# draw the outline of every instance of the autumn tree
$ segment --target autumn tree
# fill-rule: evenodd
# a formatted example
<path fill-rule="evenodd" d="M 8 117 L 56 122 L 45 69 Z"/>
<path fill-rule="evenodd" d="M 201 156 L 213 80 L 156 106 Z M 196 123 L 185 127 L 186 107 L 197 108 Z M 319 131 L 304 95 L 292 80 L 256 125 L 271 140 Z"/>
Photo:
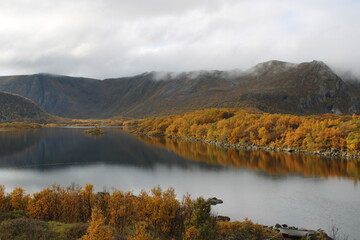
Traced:
<path fill-rule="evenodd" d="M 110 193 L 106 190 L 102 191 L 104 192 L 99 192 L 95 194 L 94 203 L 94 207 L 102 211 L 102 212 L 104 216 L 107 221 L 105 222 L 107 223 L 109 222 L 110 214 L 110 205 L 109 207 L 111 197 Z"/>
<path fill-rule="evenodd" d="M 139 133 L 145 133 L 151 135 L 175 137 L 214 141 L 218 143 L 225 143 L 247 145 L 266 146 L 280 148 L 293 148 L 311 151 L 325 150 L 326 151 L 330 150 L 342 153 L 360 154 L 359 140 L 360 130 L 360 118 L 357 114 L 352 116 L 346 115 L 341 115 L 327 114 L 311 116 L 299 116 L 284 114 L 253 113 L 248 111 L 232 109 L 206 109 L 178 115 L 140 120 L 135 123 L 133 131 Z"/>
<path fill-rule="evenodd" d="M 41 191 L 37 193 L 34 194 L 32 199 L 30 200 L 28 208 L 28 216 L 39 219 L 47 221 L 52 220 L 57 220 L 57 214 L 58 216 L 57 207 L 57 203 L 56 199 L 55 194 L 50 188 L 46 188 Z"/>
<path fill-rule="evenodd" d="M 83 189 L 81 189 L 79 197 L 80 197 L 80 213 L 81 221 L 85 222 L 89 220 L 92 213 L 92 208 L 94 204 L 95 196 L 93 192 L 94 188 L 93 185 L 89 184 L 86 184 Z"/>
<path fill-rule="evenodd" d="M 4 185 L 0 185 L 0 212 L 7 211 L 8 211 L 10 207 L 9 202 L 9 198 L 6 194 L 5 191 L 5 187 Z"/>
<path fill-rule="evenodd" d="M 150 233 L 146 230 L 146 225 L 144 222 L 140 222 L 136 224 L 136 229 L 133 237 L 130 237 L 129 240 L 152 240 L 154 239 Z"/>
<path fill-rule="evenodd" d="M 13 210 L 25 210 L 27 209 L 27 205 L 30 198 L 28 194 L 27 196 L 24 189 L 17 187 L 11 192 L 10 197 L 11 195 L 10 201 L 10 205 Z"/>
<path fill-rule="evenodd" d="M 346 139 L 347 144 L 347 148 L 351 151 L 360 151 L 360 133 L 358 132 L 353 132 L 349 134 Z"/>
<path fill-rule="evenodd" d="M 163 192 L 160 187 L 156 187 L 151 190 L 151 196 L 146 193 L 147 192 L 142 192 L 139 197 L 139 218 L 146 224 L 146 228 L 158 238 L 163 239 L 170 239 L 180 234 L 181 236 L 182 228 L 182 218 L 181 213 L 180 202 L 176 198 L 175 194 L 174 189 L 170 188 Z"/>
<path fill-rule="evenodd" d="M 60 213 L 59 220 L 59 221 L 67 223 L 80 222 L 81 220 L 81 213 L 80 208 L 81 210 L 80 193 L 80 187 L 73 184 L 70 186 L 62 189 L 59 193 L 59 201 L 60 199 L 59 208 Z"/>
<path fill-rule="evenodd" d="M 102 214 L 101 210 L 97 209 L 93 209 L 92 211 L 90 224 L 87 230 L 87 232 L 82 238 L 82 240 L 112 240 L 114 239 L 112 231 L 107 227 L 104 226 L 105 220 L 103 215 Z"/>
<path fill-rule="evenodd" d="M 212 216 L 211 211 L 211 205 L 201 197 L 194 202 L 193 209 L 190 219 L 186 221 L 186 230 L 185 234 L 186 240 L 211 240 L 216 239 L 217 225 L 215 217 Z"/>
<path fill-rule="evenodd" d="M 133 225 L 137 219 L 138 212 L 139 204 L 136 197 L 130 192 L 123 192 L 119 190 L 115 190 L 109 200 L 109 215 L 110 221 L 109 219 L 110 224 L 114 227 L 121 233 L 123 233 L 124 229 L 129 226 Z"/>

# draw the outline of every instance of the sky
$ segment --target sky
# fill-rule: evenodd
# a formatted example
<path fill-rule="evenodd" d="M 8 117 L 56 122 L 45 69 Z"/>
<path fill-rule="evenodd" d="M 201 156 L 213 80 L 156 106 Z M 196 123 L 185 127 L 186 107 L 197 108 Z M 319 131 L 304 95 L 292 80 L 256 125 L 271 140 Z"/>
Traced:
<path fill-rule="evenodd" d="M 181 71 L 247 69 L 258 63 L 273 60 L 278 60 L 297 63 L 315 60 L 321 60 L 337 71 L 349 71 L 360 76 L 360 0 L 189 0 L 48 0 L 0 0 L 0 75 L 30 74 L 42 72 L 75 76 L 81 76 L 101 79 L 134 75 L 149 71 L 183 72 Z"/>

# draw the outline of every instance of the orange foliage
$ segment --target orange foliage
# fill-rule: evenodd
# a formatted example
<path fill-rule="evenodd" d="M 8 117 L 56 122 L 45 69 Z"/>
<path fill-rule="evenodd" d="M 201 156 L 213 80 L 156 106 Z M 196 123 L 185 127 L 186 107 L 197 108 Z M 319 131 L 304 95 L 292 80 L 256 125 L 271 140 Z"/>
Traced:
<path fill-rule="evenodd" d="M 221 222 L 217 225 L 219 225 L 219 231 L 220 239 L 252 239 L 256 240 L 271 239 L 283 239 L 281 235 L 277 235 L 265 228 L 264 229 L 262 225 L 252 223 L 250 220 L 246 219 L 242 222 Z"/>
<path fill-rule="evenodd" d="M 110 224 L 116 228 L 121 232 L 128 226 L 132 226 L 137 219 L 138 202 L 135 196 L 130 192 L 124 192 L 117 190 L 112 194 L 109 200 L 110 220 Z"/>
<path fill-rule="evenodd" d="M 29 199 L 29 195 L 25 195 L 25 190 L 21 188 L 17 187 L 11 192 L 10 205 L 13 210 L 26 210 Z"/>
<path fill-rule="evenodd" d="M 231 144 L 264 146 L 282 148 L 290 148 L 311 151 L 335 151 L 340 153 L 353 154 L 360 154 L 360 118 L 356 115 L 351 116 L 345 115 L 338 115 L 328 114 L 312 116 L 297 116 L 285 114 L 252 113 L 244 110 L 228 109 L 206 109 L 179 115 L 147 119 L 138 121 L 133 131 L 136 133 L 144 133 L 150 135 L 174 137 L 178 137 L 188 139 L 196 139 L 214 141 L 218 143 L 226 143 Z"/>
<path fill-rule="evenodd" d="M 114 239 L 112 231 L 108 228 L 103 227 L 105 223 L 105 219 L 102 214 L 101 210 L 95 208 L 95 209 L 92 210 L 91 220 L 86 235 L 82 236 L 82 240 L 112 240 Z"/>
<path fill-rule="evenodd" d="M 137 196 L 130 193 L 114 189 L 113 193 L 105 192 L 94 193 L 93 186 L 88 184 L 82 188 L 75 185 L 64 187 L 54 185 L 32 195 L 26 195 L 24 189 L 16 188 L 10 193 L 6 195 L 4 186 L 0 185 L 0 203 L 1 211 L 7 212 L 15 210 L 27 210 L 27 217 L 50 221 L 56 221 L 69 223 L 82 222 L 90 222 L 87 232 L 81 239 L 86 240 L 109 240 L 119 236 L 134 240 L 150 240 L 155 239 L 159 240 L 178 239 L 210 240 L 215 239 L 218 230 L 215 219 L 211 212 L 211 205 L 201 197 L 194 201 L 188 195 L 184 196 L 182 201 L 177 200 L 173 188 L 163 191 L 158 187 L 153 188 L 150 194 L 143 191 Z M 3 208 L 3 203 L 9 199 L 10 204 L 8 209 Z M 92 215 L 88 218 L 88 209 Z"/>
<path fill-rule="evenodd" d="M 81 214 L 80 212 L 81 220 L 84 222 L 88 221 L 91 215 L 93 205 L 94 205 L 95 196 L 93 192 L 93 185 L 89 184 L 86 184 L 82 190 L 80 192 L 80 203 Z"/>
<path fill-rule="evenodd" d="M 0 185 L 0 212 L 8 210 L 8 206 L 6 205 L 8 205 L 6 199 L 5 191 L 5 187 L 4 185 Z"/>
<path fill-rule="evenodd" d="M 135 233 L 133 237 L 129 238 L 129 240 L 152 240 L 154 239 L 151 235 L 146 229 L 146 224 L 142 222 L 138 222 L 140 223 L 136 224 L 136 228 Z"/>
<path fill-rule="evenodd" d="M 194 226 L 192 226 L 188 228 L 185 235 L 185 239 L 188 240 L 196 240 L 197 237 L 199 232 Z"/>

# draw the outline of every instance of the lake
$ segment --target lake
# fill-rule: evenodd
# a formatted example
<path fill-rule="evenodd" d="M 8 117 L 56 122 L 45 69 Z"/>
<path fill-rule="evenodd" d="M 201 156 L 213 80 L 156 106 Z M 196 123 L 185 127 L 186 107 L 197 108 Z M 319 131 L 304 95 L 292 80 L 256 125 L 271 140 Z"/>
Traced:
<path fill-rule="evenodd" d="M 68 185 L 75 183 L 82 185 L 90 182 L 98 190 L 115 188 L 123 190 L 132 190 L 136 193 L 143 189 L 148 190 L 159 184 L 163 189 L 174 187 L 180 199 L 184 193 L 190 193 L 194 197 L 202 196 L 206 198 L 215 196 L 223 200 L 224 204 L 215 206 L 213 210 L 216 214 L 228 216 L 233 220 L 242 220 L 247 217 L 253 221 L 267 225 L 274 225 L 280 223 L 313 229 L 322 228 L 327 232 L 332 224 L 341 227 L 341 231 L 350 235 L 350 239 L 360 239 L 360 188 L 358 184 L 360 177 L 360 161 L 339 159 L 329 159 L 307 154 L 294 154 L 274 152 L 228 149 L 197 142 L 131 135 L 120 128 L 107 128 L 105 135 L 97 138 L 86 136 L 81 128 L 46 128 L 31 130 L 0 131 L 0 182 L 10 191 L 15 187 L 21 187 L 32 193 L 40 190 L 52 184 Z"/>

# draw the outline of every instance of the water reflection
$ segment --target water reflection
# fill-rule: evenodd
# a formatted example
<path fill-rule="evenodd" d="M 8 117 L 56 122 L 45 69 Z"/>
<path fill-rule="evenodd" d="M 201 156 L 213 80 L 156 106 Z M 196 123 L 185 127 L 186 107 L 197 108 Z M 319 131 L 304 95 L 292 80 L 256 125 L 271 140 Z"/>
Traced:
<path fill-rule="evenodd" d="M 28 193 L 36 192 L 52 184 L 69 185 L 73 182 L 80 184 L 93 183 L 97 190 L 102 190 L 104 186 L 127 190 L 139 191 L 143 189 L 149 189 L 158 184 L 165 188 L 172 186 L 180 196 L 188 192 L 193 196 L 220 197 L 225 202 L 214 209 L 221 215 L 229 216 L 234 220 L 240 220 L 246 217 L 263 224 L 271 225 L 277 222 L 308 228 L 322 228 L 326 230 L 334 222 L 352 237 L 359 236 L 360 214 L 359 202 L 360 196 L 360 188 L 351 182 L 359 179 L 359 162 L 336 159 L 324 159 L 311 155 L 226 149 L 202 143 L 131 135 L 119 129 L 109 129 L 105 135 L 98 139 L 85 136 L 82 129 L 59 128 L 0 132 L 0 184 L 4 184 L 10 191 L 18 186 L 26 189 Z"/>
<path fill-rule="evenodd" d="M 32 131 L 28 130 L 16 131 L 6 131 L 0 132 L 0 167 L 30 167 L 38 169 L 53 169 L 73 165 L 103 163 L 121 165 L 129 165 L 144 168 L 152 168 L 157 164 L 161 164 L 167 166 L 176 166 L 184 168 L 195 166 L 200 166 L 204 168 L 218 169 L 220 167 L 198 162 L 188 161 L 182 157 L 174 153 L 157 148 L 152 147 L 140 141 L 133 136 L 119 129 L 108 129 L 106 134 L 100 138 L 94 138 L 87 136 L 83 133 L 83 129 L 73 128 L 51 128 Z"/>
<path fill-rule="evenodd" d="M 299 174 L 304 176 L 327 177 L 341 177 L 353 179 L 355 183 L 360 179 L 360 161 L 356 160 L 350 160 L 338 158 L 334 159 L 322 157 L 311 154 L 292 154 L 281 152 L 252 151 L 241 149 L 225 148 L 199 142 L 192 142 L 181 140 L 176 140 L 167 138 L 151 137 L 138 135 L 137 138 L 151 146 L 163 147 L 176 153 L 186 158 L 203 162 L 239 168 L 244 168 L 263 171 L 271 175 L 280 175 Z"/>
<path fill-rule="evenodd" d="M 0 160 L 2 158 L 1 157 L 10 156 L 16 154 L 20 154 L 26 151 L 31 148 L 36 144 L 39 142 L 40 138 L 41 138 L 40 133 L 38 130 L 16 131 L 6 130 L 0 130 Z"/>
<path fill-rule="evenodd" d="M 83 134 L 83 129 L 69 128 L 52 128 L 48 129 L 16 131 L 0 131 L 0 167 L 31 167 L 40 169 L 45 168 L 57 168 L 75 164 L 105 163 L 136 166 L 143 168 L 152 168 L 157 164 L 187 168 L 195 166 L 211 169 L 218 169 L 222 166 L 260 171 L 272 176 L 292 175 L 296 174 L 304 176 L 319 177 L 337 177 L 353 179 L 355 183 L 360 179 L 360 161 L 354 160 L 324 158 L 310 154 L 290 154 L 281 152 L 251 151 L 242 149 L 224 148 L 199 142 L 193 142 L 164 138 L 143 136 L 139 135 L 133 136 L 119 129 L 108 129 L 106 134 L 100 138 L 91 138 Z"/>

